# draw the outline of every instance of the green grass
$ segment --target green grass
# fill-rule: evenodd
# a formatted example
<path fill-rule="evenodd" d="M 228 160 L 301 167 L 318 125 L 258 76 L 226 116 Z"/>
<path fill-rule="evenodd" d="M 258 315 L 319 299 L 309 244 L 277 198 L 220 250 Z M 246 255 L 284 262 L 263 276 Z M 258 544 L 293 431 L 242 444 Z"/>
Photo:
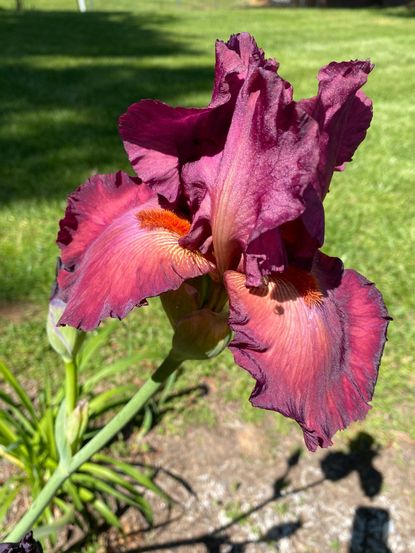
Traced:
<path fill-rule="evenodd" d="M 281 61 L 280 73 L 294 84 L 297 99 L 316 92 L 315 75 L 321 66 L 334 59 L 371 58 L 377 66 L 365 90 L 374 99 L 375 117 L 367 138 L 345 173 L 335 175 L 327 202 L 327 229 L 325 252 L 342 257 L 347 266 L 357 269 L 380 286 L 393 319 L 372 412 L 365 425 L 389 440 L 395 429 L 415 435 L 411 413 L 411 397 L 414 389 L 415 297 L 413 290 L 415 224 L 413 138 L 415 71 L 415 19 L 402 10 L 294 10 L 230 8 L 237 2 L 207 2 L 202 10 L 200 2 L 135 2 L 94 0 L 95 11 L 80 15 L 74 9 L 74 1 L 27 0 L 27 11 L 19 15 L 12 11 L 13 1 L 0 0 L 0 38 L 1 64 L 0 193 L 0 301 L 5 302 L 28 302 L 40 307 L 17 324 L 2 318 L 0 348 L 14 370 L 35 380 L 42 365 L 53 371 L 57 361 L 47 347 L 43 329 L 43 316 L 54 271 L 57 249 L 54 243 L 59 218 L 63 215 L 66 195 L 95 171 L 130 170 L 117 131 L 117 118 L 134 101 L 151 96 L 178 105 L 205 105 L 209 100 L 213 70 L 213 49 L 215 37 L 227 38 L 231 33 L 244 30 L 251 32 L 268 54 Z M 147 340 L 157 340 L 161 353 L 168 350 L 170 335 L 157 304 L 131 314 L 120 327 L 104 355 L 120 355 L 124 350 L 138 347 Z M 226 400 L 248 397 L 251 381 L 244 371 L 232 366 L 230 355 L 207 364 L 189 363 L 188 381 L 198 382 L 205 374 L 214 376 Z M 248 408 L 241 407 L 241 417 Z"/>

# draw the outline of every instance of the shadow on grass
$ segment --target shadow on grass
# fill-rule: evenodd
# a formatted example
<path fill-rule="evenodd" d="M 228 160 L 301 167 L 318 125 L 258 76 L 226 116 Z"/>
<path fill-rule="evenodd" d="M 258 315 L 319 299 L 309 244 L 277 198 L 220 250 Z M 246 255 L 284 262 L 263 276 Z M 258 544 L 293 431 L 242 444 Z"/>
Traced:
<path fill-rule="evenodd" d="M 190 49 L 166 31 L 163 27 L 177 19 L 171 14 L 138 15 L 127 12 L 88 12 L 83 14 L 72 11 L 26 11 L 19 13 L 12 11 L 2 11 L 1 18 L 2 55 L 6 57 L 19 57 L 23 55 L 39 56 L 97 57 L 127 57 L 172 56 L 182 52 L 192 53 Z"/>
<path fill-rule="evenodd" d="M 117 120 L 130 104 L 143 98 L 156 98 L 174 103 L 181 94 L 208 92 L 212 83 L 213 66 L 205 68 L 194 65 L 180 66 L 180 56 L 193 56 L 197 51 L 166 30 L 175 17 L 171 15 L 139 16 L 127 13 L 109 12 L 97 12 L 82 14 L 71 12 L 25 12 L 21 14 L 3 11 L 0 20 L 0 39 L 2 51 L 0 106 L 4 121 L 0 133 L 0 151 L 2 155 L 0 201 L 5 203 L 32 198 L 41 199 L 62 199 L 94 171 L 114 171 L 120 168 L 128 169 L 128 162 L 117 133 Z"/>

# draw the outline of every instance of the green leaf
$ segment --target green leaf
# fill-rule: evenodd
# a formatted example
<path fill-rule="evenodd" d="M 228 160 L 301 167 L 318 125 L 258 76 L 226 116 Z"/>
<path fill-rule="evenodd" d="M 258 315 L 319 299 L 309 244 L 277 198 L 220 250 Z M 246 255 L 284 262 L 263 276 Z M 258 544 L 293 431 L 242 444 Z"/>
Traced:
<path fill-rule="evenodd" d="M 62 488 L 70 497 L 77 511 L 80 512 L 84 510 L 84 507 L 82 498 L 80 493 L 76 486 L 72 483 L 70 479 L 69 479 L 64 482 Z"/>
<path fill-rule="evenodd" d="M 2 445 L 0 443 L 0 457 L 6 460 L 15 465 L 22 470 L 25 470 L 25 464 L 18 457 L 14 455 L 6 448 Z"/>
<path fill-rule="evenodd" d="M 74 516 L 74 512 L 73 508 L 67 507 L 62 501 L 58 503 L 55 498 L 55 502 L 64 513 L 64 515 L 58 518 L 56 521 L 46 525 L 41 526 L 33 530 L 33 535 L 35 539 L 40 539 L 54 534 L 55 536 L 57 531 L 68 524 L 73 520 Z"/>
<path fill-rule="evenodd" d="M 151 406 L 147 404 L 144 408 L 144 414 L 142 422 L 139 433 L 138 432 L 137 440 L 140 441 L 151 429 L 153 425 L 153 412 Z"/>
<path fill-rule="evenodd" d="M 35 423 L 37 419 L 34 407 L 29 397 L 23 387 L 19 383 L 15 377 L 12 373 L 4 363 L 0 361 L 0 372 L 3 376 L 6 381 L 14 390 L 20 399 L 22 403 L 26 408 L 32 417 L 32 418 Z"/>
<path fill-rule="evenodd" d="M 133 496 L 126 494 L 111 486 L 99 479 L 88 476 L 80 473 L 77 473 L 72 476 L 73 480 L 82 484 L 86 487 L 91 489 L 95 489 L 99 491 L 113 496 L 121 502 L 128 505 L 138 508 L 142 513 L 149 524 L 152 524 L 153 518 L 152 509 L 149 503 L 141 496 L 137 494 Z"/>
<path fill-rule="evenodd" d="M 8 443 L 13 443 L 18 441 L 18 436 L 15 432 L 15 431 L 5 415 L 5 412 L 0 412 L 0 434 L 7 442 Z"/>
<path fill-rule="evenodd" d="M 91 358 L 98 349 L 106 343 L 109 335 L 113 332 L 117 325 L 116 321 L 110 321 L 112 322 L 107 322 L 106 326 L 100 329 L 94 333 L 89 333 L 86 338 L 79 350 L 77 354 L 76 360 L 79 371 L 84 370 L 88 363 Z"/>
<path fill-rule="evenodd" d="M 138 493 L 138 492 L 131 483 L 126 480 L 116 472 L 108 467 L 104 466 L 92 462 L 86 462 L 81 466 L 79 470 L 83 472 L 86 472 L 94 476 L 103 480 L 107 480 L 123 487 L 128 491 L 134 495 Z"/>
<path fill-rule="evenodd" d="M 109 456 L 104 454 L 99 453 L 94 456 L 92 460 L 95 460 L 110 464 L 119 469 L 123 472 L 129 476 L 139 484 L 156 494 L 160 497 L 168 502 L 171 502 L 171 498 L 156 484 L 146 475 L 144 474 L 135 467 L 128 463 L 120 461 Z"/>
<path fill-rule="evenodd" d="M 48 405 L 45 410 L 43 416 L 39 422 L 38 426 L 42 434 L 43 439 L 47 443 L 49 451 L 52 457 L 57 460 L 58 458 L 58 454 L 55 440 L 54 429 L 54 421 L 55 409 Z"/>
<path fill-rule="evenodd" d="M 0 436 L 3 436 L 3 440 L 0 441 L 6 446 L 7 451 L 11 452 L 14 451 L 19 453 L 19 457 L 21 456 L 29 460 L 33 451 L 27 435 L 23 428 L 20 425 L 7 411 L 0 411 Z"/>
<path fill-rule="evenodd" d="M 121 385 L 105 391 L 96 396 L 90 401 L 89 408 L 89 415 L 92 417 L 101 414 L 112 407 L 117 405 L 121 402 L 123 402 L 132 395 L 137 391 L 137 387 L 132 384 L 127 384 L 125 385 Z"/>
<path fill-rule="evenodd" d="M 36 430 L 40 430 L 39 429 L 35 427 L 31 421 L 26 417 L 22 411 L 15 407 L 9 406 L 9 408 L 8 408 L 14 417 L 21 425 L 22 429 L 24 429 L 29 435 L 34 436 L 32 435 L 36 433 Z"/>
<path fill-rule="evenodd" d="M 0 389 L 0 399 L 4 401 L 5 403 L 14 407 L 18 407 L 18 405 L 12 398 L 12 397 L 3 390 Z"/>
<path fill-rule="evenodd" d="M 120 359 L 96 372 L 84 382 L 82 389 L 83 389 L 84 393 L 90 392 L 97 383 L 114 375 L 126 369 L 138 361 L 145 359 L 146 360 L 159 357 L 159 353 L 146 348 L 145 350 L 137 354 Z"/>
<path fill-rule="evenodd" d="M 92 504 L 93 506 L 109 525 L 117 528 L 122 530 L 121 524 L 118 518 L 101 499 L 96 499 Z"/>
<path fill-rule="evenodd" d="M 78 489 L 81 500 L 85 503 L 91 503 L 93 500 L 95 496 L 93 492 L 92 492 L 88 489 L 84 487 L 80 486 Z"/>
<path fill-rule="evenodd" d="M 0 502 L 0 521 L 4 519 L 10 507 L 19 491 L 21 486 L 17 485 L 14 489 L 9 485 L 5 486 L 1 489 Z"/>
<path fill-rule="evenodd" d="M 50 528 L 49 535 L 48 533 L 49 537 L 50 545 L 54 547 L 55 547 L 57 542 L 57 532 L 53 525 L 55 521 L 55 520 L 52 514 L 52 509 L 51 511 L 50 505 L 47 505 L 38 520 L 42 520 L 46 521 L 46 526 Z"/>
<path fill-rule="evenodd" d="M 56 418 L 55 427 L 55 440 L 59 456 L 60 461 L 63 465 L 67 467 L 70 462 L 72 457 L 71 448 L 66 435 L 66 403 L 64 399 L 61 404 Z"/>
<path fill-rule="evenodd" d="M 172 373 L 167 380 L 163 386 L 163 388 L 159 398 L 158 403 L 160 409 L 163 407 L 177 380 L 178 376 L 178 372 L 177 371 L 173 373 Z"/>

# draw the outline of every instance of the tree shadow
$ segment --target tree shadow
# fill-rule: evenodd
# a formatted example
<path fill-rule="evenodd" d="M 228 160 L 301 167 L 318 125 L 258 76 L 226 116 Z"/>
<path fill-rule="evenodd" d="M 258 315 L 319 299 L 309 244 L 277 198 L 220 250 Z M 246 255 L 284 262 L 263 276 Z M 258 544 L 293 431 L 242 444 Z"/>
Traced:
<path fill-rule="evenodd" d="M 146 14 L 145 16 L 123 11 L 97 11 L 82 13 L 71 11 L 36 11 L 19 12 L 11 11 L 1 11 L 2 56 L 18 58 L 25 55 L 40 56 L 94 57 L 98 58 L 115 57 L 136 57 L 173 56 L 179 53 L 190 53 L 195 52 L 191 47 L 178 40 L 165 30 L 158 30 L 178 19 L 172 14 Z"/>
<path fill-rule="evenodd" d="M 181 547 L 190 547 L 201 546 L 205 548 L 206 553 L 244 553 L 249 546 L 262 543 L 275 544 L 282 539 L 293 535 L 303 527 L 301 518 L 273 525 L 256 539 L 239 540 L 232 537 L 232 530 L 238 525 L 245 522 L 254 514 L 259 512 L 269 505 L 319 486 L 327 481 L 338 482 L 356 471 L 359 476 L 362 492 L 372 500 L 381 490 L 383 479 L 382 475 L 373 465 L 373 460 L 379 455 L 380 447 L 369 434 L 361 432 L 350 441 L 347 450 L 331 452 L 324 456 L 320 462 L 322 476 L 302 486 L 292 486 L 290 475 L 292 469 L 298 465 L 302 451 L 300 448 L 287 458 L 285 471 L 274 481 L 272 493 L 261 501 L 240 513 L 227 523 L 221 525 L 209 532 L 199 534 L 189 537 L 168 540 L 130 548 L 123 547 L 124 553 L 143 553 L 155 551 L 173 551 Z M 355 512 L 349 549 L 349 553 L 392 553 L 387 544 L 390 514 L 382 508 L 359 506 Z M 154 475 L 157 479 L 157 471 L 177 481 L 178 486 L 194 497 L 198 497 L 190 485 L 177 474 L 159 467 Z M 180 520 L 183 513 L 158 523 L 157 528 L 168 528 L 171 524 Z M 153 530 L 156 528 L 148 526 L 137 531 L 126 534 L 127 539 Z M 110 539 L 106 545 L 108 553 L 119 551 Z M 75 552 L 79 546 L 79 542 L 68 551 Z M 148 468 L 148 465 L 137 463 L 140 468 Z"/>
<path fill-rule="evenodd" d="M 2 50 L 0 108 L 4 122 L 0 131 L 0 149 L 2 153 L 0 201 L 4 203 L 29 199 L 46 200 L 62 199 L 92 173 L 98 171 L 114 171 L 121 168 L 131 171 L 117 132 L 117 120 L 130 104 L 143 98 L 158 98 L 172 103 L 191 89 L 193 93 L 208 92 L 213 78 L 213 66 L 206 67 L 189 64 L 182 66 L 177 61 L 180 56 L 191 56 L 197 53 L 188 41 L 180 40 L 165 28 L 176 17 L 171 15 L 138 15 L 114 12 L 92 12 L 84 14 L 73 12 L 26 12 L 19 14 L 4 10 L 0 19 L 0 33 Z M 166 58 L 175 61 L 167 64 Z"/>
<path fill-rule="evenodd" d="M 408 4 L 400 9 L 395 9 L 385 8 L 381 15 L 385 16 L 397 18 L 415 18 L 415 4 L 408 2 L 401 2 L 403 3 L 398 5 Z"/>

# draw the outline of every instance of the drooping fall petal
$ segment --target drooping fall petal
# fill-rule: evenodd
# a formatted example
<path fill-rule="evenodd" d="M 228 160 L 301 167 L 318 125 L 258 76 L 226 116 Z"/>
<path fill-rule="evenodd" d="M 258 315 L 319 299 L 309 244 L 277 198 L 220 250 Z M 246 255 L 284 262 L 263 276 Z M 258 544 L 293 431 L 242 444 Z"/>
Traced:
<path fill-rule="evenodd" d="M 378 372 L 378 367 L 385 339 L 387 323 L 387 313 L 379 291 L 361 275 L 351 270 L 342 271 L 340 260 L 319 254 L 311 273 L 292 268 L 279 276 L 271 277 L 268 287 L 254 291 L 246 288 L 244 275 L 230 271 L 225 274 L 230 301 L 230 325 L 236 334 L 230 347 L 238 364 L 250 372 L 257 382 L 250 399 L 254 406 L 275 410 L 297 421 L 302 427 L 306 444 L 310 450 L 315 450 L 317 446 L 326 447 L 331 444 L 331 438 L 336 431 L 344 428 L 352 421 L 363 418 L 368 410 Z"/>
<path fill-rule="evenodd" d="M 327 193 L 334 169 L 342 169 L 345 162 L 351 161 L 353 154 L 364 138 L 372 118 L 372 103 L 360 89 L 366 82 L 373 65 L 368 61 L 357 61 L 346 62 L 333 62 L 321 69 L 318 75 L 319 85 L 317 97 L 300 101 L 299 105 L 304 109 L 319 123 L 320 131 L 320 157 L 318 177 L 313 184 L 321 199 Z"/>
<path fill-rule="evenodd" d="M 63 265 L 58 276 L 60 297 L 68 304 L 59 322 L 87 330 L 94 328 L 107 316 L 124 318 L 132 308 L 145 302 L 147 298 L 179 287 L 184 280 L 209 272 L 213 266 L 199 253 L 190 251 L 178 245 L 178 241 L 190 227 L 190 223 L 170 211 L 162 210 L 158 203 L 156 194 L 146 185 L 122 173 L 94 176 L 70 196 L 67 210 L 58 237 Z"/>

